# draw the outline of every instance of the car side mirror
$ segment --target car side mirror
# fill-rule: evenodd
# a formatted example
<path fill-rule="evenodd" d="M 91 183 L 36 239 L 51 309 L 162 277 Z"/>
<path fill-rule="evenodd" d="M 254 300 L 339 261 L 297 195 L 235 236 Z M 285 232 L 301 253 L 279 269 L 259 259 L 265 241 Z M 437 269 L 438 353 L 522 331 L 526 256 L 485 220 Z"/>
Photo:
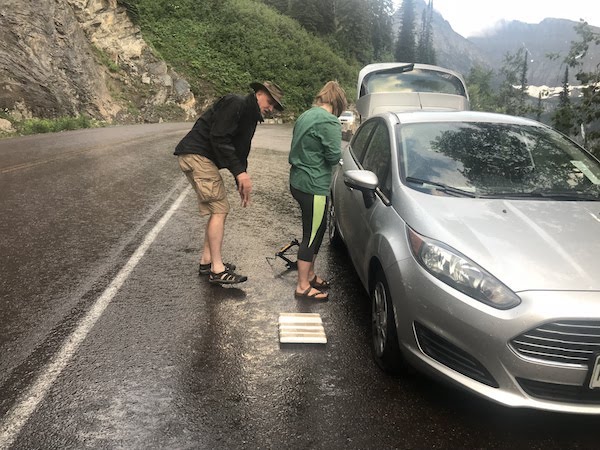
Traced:
<path fill-rule="evenodd" d="M 361 191 L 366 209 L 370 208 L 375 203 L 375 192 L 379 184 L 378 178 L 376 174 L 370 171 L 364 170 L 349 170 L 344 173 L 344 183 L 347 187 Z"/>

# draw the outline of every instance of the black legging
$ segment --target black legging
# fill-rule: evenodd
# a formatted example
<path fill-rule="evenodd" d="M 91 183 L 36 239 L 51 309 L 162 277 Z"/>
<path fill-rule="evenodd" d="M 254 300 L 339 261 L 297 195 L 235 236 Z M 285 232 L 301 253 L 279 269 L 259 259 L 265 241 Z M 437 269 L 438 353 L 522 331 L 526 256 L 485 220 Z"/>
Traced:
<path fill-rule="evenodd" d="M 302 227 L 303 231 L 302 240 L 299 246 L 298 255 L 298 260 L 308 262 L 312 262 L 315 255 L 317 254 L 322 243 L 326 228 L 327 197 L 323 195 L 318 195 L 308 194 L 298 190 L 291 186 L 289 187 L 294 198 L 300 205 L 302 216 Z"/>

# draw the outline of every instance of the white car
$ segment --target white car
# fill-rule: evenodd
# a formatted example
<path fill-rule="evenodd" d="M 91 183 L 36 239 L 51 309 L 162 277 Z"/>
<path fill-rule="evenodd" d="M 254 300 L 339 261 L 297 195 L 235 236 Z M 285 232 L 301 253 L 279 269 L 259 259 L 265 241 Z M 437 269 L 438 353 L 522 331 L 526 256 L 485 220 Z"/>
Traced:
<path fill-rule="evenodd" d="M 339 120 L 342 125 L 353 125 L 355 122 L 355 114 L 351 111 L 349 110 L 345 110 L 347 111 L 343 111 L 341 115 L 339 116 Z"/>
<path fill-rule="evenodd" d="M 470 109 L 469 99 L 465 82 L 461 74 L 443 67 L 421 64 L 395 62 L 372 64 L 366 66 L 359 72 L 357 90 L 358 97 L 356 107 L 362 122 L 372 115 L 388 111 L 431 110 L 457 111 Z"/>
<path fill-rule="evenodd" d="M 352 136 L 356 130 L 357 123 L 356 116 L 354 112 L 350 110 L 342 111 L 342 113 L 338 118 L 341 124 L 343 137 L 345 140 L 349 140 Z"/>

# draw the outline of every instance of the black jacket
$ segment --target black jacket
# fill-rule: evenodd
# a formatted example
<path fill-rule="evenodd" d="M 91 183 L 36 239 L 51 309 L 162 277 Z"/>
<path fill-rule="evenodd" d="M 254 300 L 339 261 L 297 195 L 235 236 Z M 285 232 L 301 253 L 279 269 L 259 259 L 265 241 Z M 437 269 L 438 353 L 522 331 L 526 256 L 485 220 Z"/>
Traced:
<path fill-rule="evenodd" d="M 228 94 L 217 101 L 198 119 L 189 133 L 177 145 L 174 154 L 199 154 L 212 160 L 219 169 L 226 168 L 235 176 L 247 170 L 247 161 L 253 136 L 258 122 L 263 121 L 255 95 L 251 94 L 245 97 L 233 94 Z"/>

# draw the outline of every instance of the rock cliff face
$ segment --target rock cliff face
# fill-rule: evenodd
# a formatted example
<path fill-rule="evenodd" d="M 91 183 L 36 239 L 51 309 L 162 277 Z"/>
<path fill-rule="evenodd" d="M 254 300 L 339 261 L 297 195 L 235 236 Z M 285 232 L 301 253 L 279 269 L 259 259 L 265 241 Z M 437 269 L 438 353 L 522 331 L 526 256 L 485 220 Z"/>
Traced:
<path fill-rule="evenodd" d="M 2 0 L 0 7 L 0 108 L 16 117 L 44 117 L 48 118 L 70 115 L 86 114 L 98 119 L 115 120 L 120 122 L 159 121 L 163 119 L 190 119 L 196 116 L 195 100 L 188 83 L 167 67 L 165 63 L 154 55 L 128 17 L 125 10 L 117 4 L 117 0 Z"/>

